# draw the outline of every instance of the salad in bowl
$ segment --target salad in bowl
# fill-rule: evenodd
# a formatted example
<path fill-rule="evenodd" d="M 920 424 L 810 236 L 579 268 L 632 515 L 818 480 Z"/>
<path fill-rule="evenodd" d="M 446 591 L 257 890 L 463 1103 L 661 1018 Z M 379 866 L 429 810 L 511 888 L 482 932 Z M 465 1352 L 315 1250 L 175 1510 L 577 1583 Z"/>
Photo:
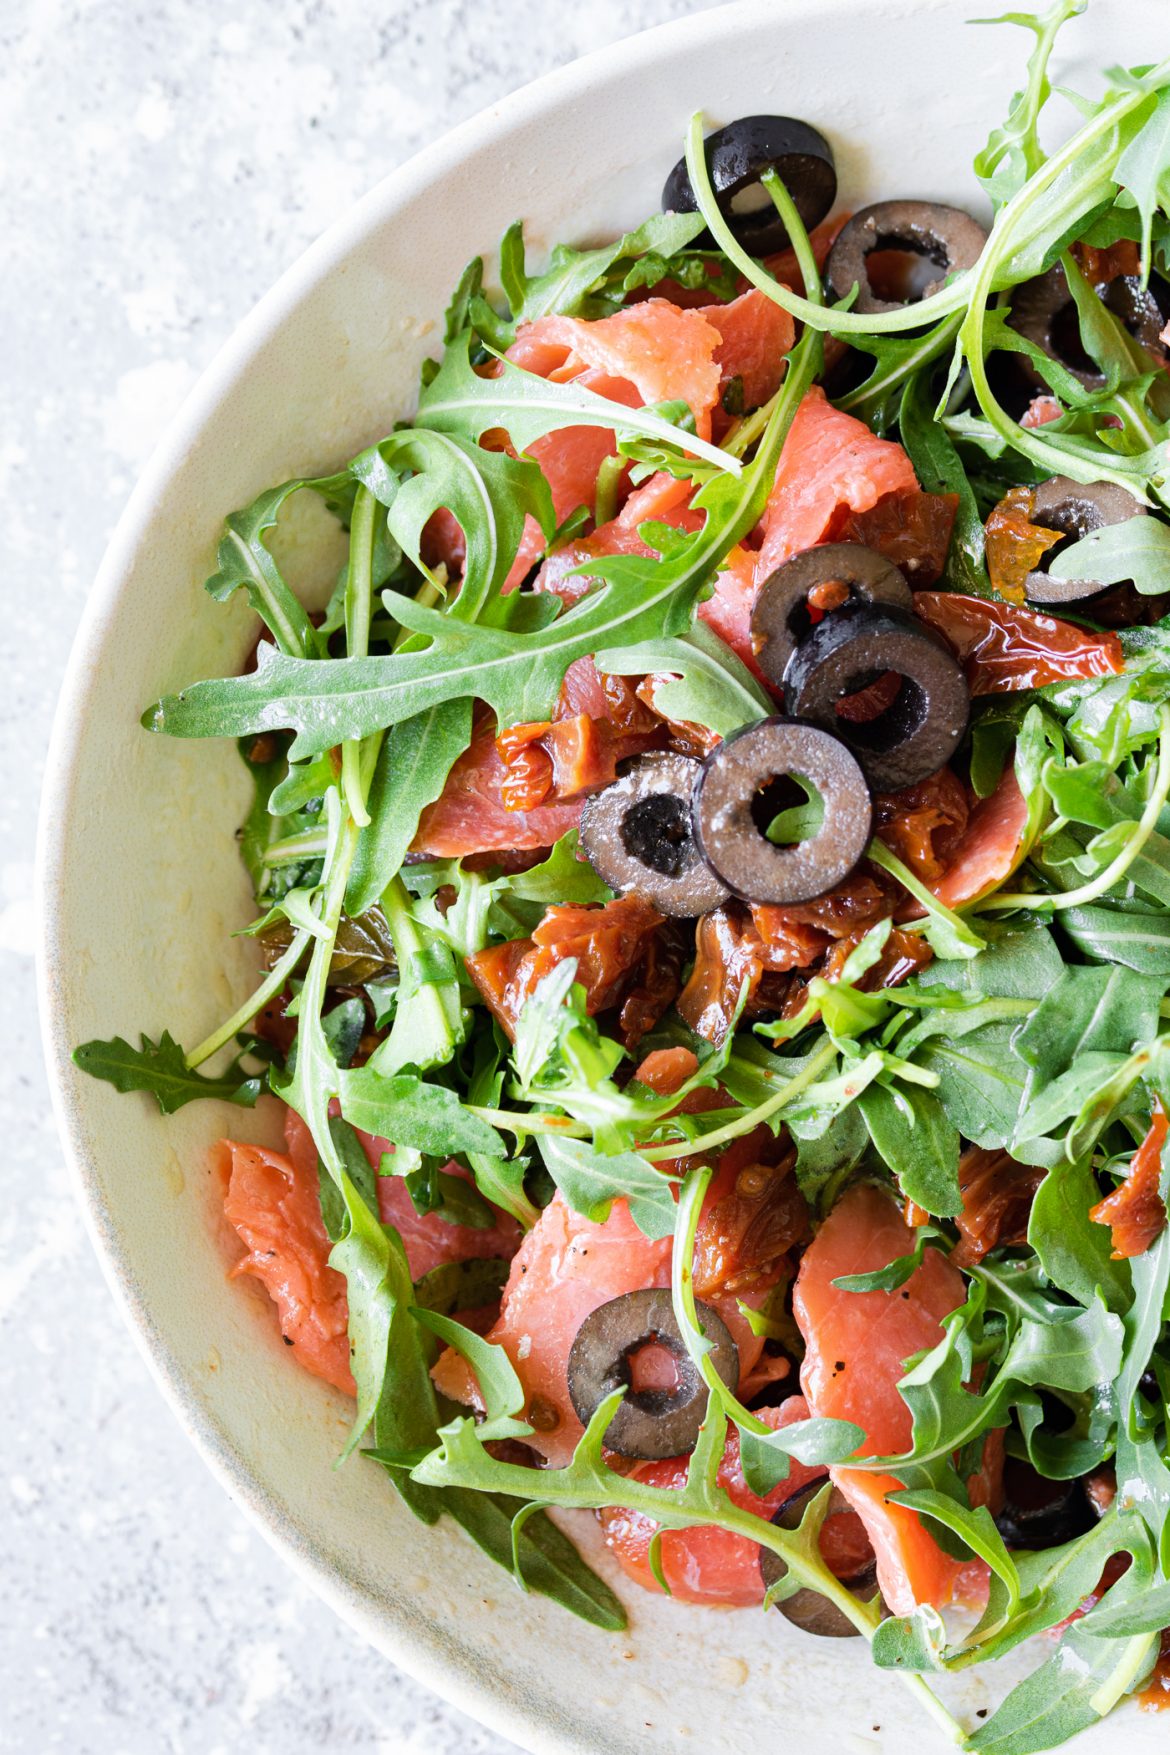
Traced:
<path fill-rule="evenodd" d="M 375 1468 L 424 1523 L 448 1517 L 522 1585 L 615 1632 L 627 1611 L 548 1510 L 594 1515 L 626 1579 L 690 1605 L 765 1608 L 787 1639 L 860 1637 L 957 1741 L 1007 1755 L 1053 1747 L 1134 1693 L 1159 1699 L 1170 1594 L 1167 1106 L 1170 1102 L 1170 63 L 1112 71 L 1058 150 L 1041 146 L 1053 45 L 1076 0 L 1035 17 L 1024 84 L 976 160 L 969 210 L 886 189 L 856 212 L 839 210 L 833 147 L 813 116 L 748 115 L 709 132 L 695 116 L 657 214 L 621 237 L 530 266 L 520 224 L 501 240 L 494 288 L 476 256 L 455 289 L 412 416 L 334 472 L 282 482 L 227 518 L 210 594 L 246 593 L 263 626 L 242 674 L 194 681 L 143 713 L 153 735 L 236 739 L 256 796 L 238 839 L 255 897 L 256 987 L 204 1042 L 89 1040 L 76 1064 L 170 1113 L 196 1098 L 285 1105 L 285 1150 L 225 1139 L 216 1156 L 234 1273 L 260 1281 L 296 1367 L 354 1398 L 349 1466 Z M 307 611 L 266 540 L 294 495 L 319 500 L 345 535 L 346 559 L 324 612 Z M 939 1681 L 1034 1641 L 1035 1669 L 977 1724 L 960 1727 L 938 1695 Z"/>

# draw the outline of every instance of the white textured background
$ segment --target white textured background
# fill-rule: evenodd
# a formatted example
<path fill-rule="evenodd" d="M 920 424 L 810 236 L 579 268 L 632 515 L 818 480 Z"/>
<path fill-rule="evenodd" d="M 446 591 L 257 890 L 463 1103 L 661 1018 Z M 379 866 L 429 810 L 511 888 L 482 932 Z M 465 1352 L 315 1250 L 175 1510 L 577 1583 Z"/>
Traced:
<path fill-rule="evenodd" d="M 172 1421 L 110 1302 L 72 1203 L 39 1059 L 33 992 L 33 838 L 43 756 L 59 680 L 82 603 L 119 510 L 161 430 L 201 371 L 260 294 L 351 201 L 422 144 L 527 80 L 587 50 L 704 5 L 696 0 L 233 0 L 0 0 L 0 725 L 0 1143 L 0 1749 L 26 1755 L 220 1755 L 349 1751 L 393 1755 L 505 1755 L 508 1746 L 436 1700 L 362 1645 L 285 1570 L 222 1494 Z M 468 254 L 495 241 L 469 237 Z"/>

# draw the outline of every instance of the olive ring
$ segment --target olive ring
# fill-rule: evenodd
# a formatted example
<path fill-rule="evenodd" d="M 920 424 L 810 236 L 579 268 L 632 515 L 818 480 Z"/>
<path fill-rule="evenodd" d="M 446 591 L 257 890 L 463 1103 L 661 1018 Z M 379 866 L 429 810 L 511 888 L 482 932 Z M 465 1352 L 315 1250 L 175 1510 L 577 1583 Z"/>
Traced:
<path fill-rule="evenodd" d="M 734 208 L 735 199 L 758 182 L 765 171 L 775 170 L 785 185 L 805 227 L 810 231 L 828 215 L 836 195 L 837 181 L 832 150 L 824 136 L 809 124 L 792 117 L 764 115 L 741 118 L 705 138 L 704 150 L 715 199 L 736 240 L 753 255 L 765 256 L 787 248 L 790 242 L 787 230 L 770 200 L 758 209 L 744 212 Z M 681 213 L 697 211 L 698 205 L 684 158 L 674 165 L 663 189 L 662 210 Z M 712 242 L 706 233 L 694 242 Z"/>
<path fill-rule="evenodd" d="M 663 752 L 634 758 L 617 780 L 585 801 L 580 820 L 581 847 L 603 881 L 620 894 L 635 890 L 665 915 L 683 918 L 696 917 L 727 900 L 728 890 L 702 861 L 693 841 L 690 811 L 691 796 L 700 765 L 696 758 Z"/>
<path fill-rule="evenodd" d="M 599 1306 L 582 1322 L 569 1352 L 567 1373 L 570 1398 L 580 1420 L 586 1426 L 606 1398 L 624 1386 L 627 1392 L 604 1436 L 605 1446 L 620 1455 L 638 1459 L 659 1460 L 689 1453 L 694 1448 L 707 1408 L 708 1387 L 687 1351 L 677 1324 L 669 1288 L 651 1288 L 626 1293 Z M 711 1307 L 697 1302 L 698 1317 L 711 1348 L 708 1356 L 724 1385 L 734 1390 L 739 1378 L 739 1351 L 725 1323 Z M 678 1381 L 674 1390 L 632 1388 L 631 1360 L 639 1350 L 654 1344 L 672 1354 Z"/>
<path fill-rule="evenodd" d="M 750 725 L 725 740 L 702 764 L 693 796 L 693 830 L 702 856 L 721 881 L 734 893 L 750 901 L 782 904 L 806 901 L 825 894 L 852 872 L 868 846 L 872 819 L 870 794 L 862 770 L 844 743 L 824 730 L 777 716 Z M 760 800 L 773 782 L 786 776 L 805 781 L 821 794 L 823 821 L 816 834 L 794 846 L 782 847 L 770 842 L 755 819 Z"/>
<path fill-rule="evenodd" d="M 849 603 L 881 604 L 910 613 L 913 607 L 913 596 L 900 570 L 880 553 L 857 543 L 828 543 L 799 552 L 776 569 L 762 584 L 751 618 L 752 647 L 767 679 L 776 687 L 783 687 L 785 669 L 798 646 L 814 627 L 809 608 L 809 595 L 819 586 L 836 583 L 847 589 Z"/>
<path fill-rule="evenodd" d="M 826 261 L 826 278 L 830 291 L 837 300 L 845 299 L 856 283 L 859 293 L 853 309 L 859 313 L 877 313 L 898 310 L 915 299 L 885 299 L 874 288 L 869 278 L 868 259 L 875 251 L 900 250 L 919 256 L 937 268 L 939 274 L 921 290 L 923 299 L 940 290 L 948 277 L 975 266 L 989 235 L 982 225 L 962 209 L 922 200 L 892 200 L 873 204 L 856 212 L 839 233 Z"/>
<path fill-rule="evenodd" d="M 940 638 L 912 617 L 882 607 L 857 606 L 826 617 L 797 648 L 784 673 L 785 703 L 793 714 L 831 731 L 852 751 L 871 786 L 878 791 L 897 791 L 933 774 L 949 760 L 965 734 L 969 713 L 969 692 L 962 670 Z M 889 671 L 902 678 L 896 699 L 869 721 L 842 718 L 837 711 L 839 702 Z"/>
<path fill-rule="evenodd" d="M 806 1632 L 825 1637 L 854 1637 L 860 1631 L 834 1603 L 811 1588 L 804 1588 L 779 1601 L 776 1606 L 787 1619 Z M 809 1502 L 825 1485 L 824 1477 L 818 1477 L 789 1496 L 772 1516 L 771 1521 L 776 1527 L 790 1531 L 798 1528 Z M 773 1550 L 760 1548 L 760 1570 L 766 1591 L 785 1577 L 788 1568 Z M 866 1591 L 876 1583 L 876 1563 L 871 1561 L 856 1574 L 839 1582 L 854 1594 Z M 841 1490 L 833 1486 L 824 1520 L 853 1510 Z"/>
<path fill-rule="evenodd" d="M 1146 508 L 1124 488 L 1117 484 L 1105 482 L 1083 484 L 1065 476 L 1055 476 L 1036 488 L 1031 516 L 1032 523 L 1052 530 L 1067 538 L 1079 538 L 1105 527 L 1119 524 L 1145 514 Z M 1110 584 L 1092 580 L 1053 577 L 1044 567 L 1030 571 L 1025 580 L 1025 594 L 1030 601 L 1046 605 L 1068 604 L 1087 601 L 1114 587 Z M 1051 551 L 1045 558 L 1050 563 L 1053 556 Z"/>

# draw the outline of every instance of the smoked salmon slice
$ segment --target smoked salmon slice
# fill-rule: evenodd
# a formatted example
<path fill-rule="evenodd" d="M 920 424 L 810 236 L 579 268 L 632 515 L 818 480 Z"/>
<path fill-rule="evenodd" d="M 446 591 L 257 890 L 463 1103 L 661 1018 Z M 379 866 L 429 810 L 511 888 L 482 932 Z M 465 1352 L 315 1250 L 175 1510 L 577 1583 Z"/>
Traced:
<path fill-rule="evenodd" d="M 759 1605 L 764 1596 L 759 1544 L 747 1537 L 711 1525 L 663 1532 L 660 1549 L 661 1568 L 674 1599 L 688 1603 L 737 1607 Z M 738 1433 L 731 1427 L 716 1478 L 736 1506 L 768 1520 L 781 1505 L 811 1482 L 824 1478 L 827 1470 L 791 1459 L 788 1478 L 761 1499 L 748 1488 L 742 1474 Z M 650 1544 L 659 1527 L 648 1515 L 615 1506 L 598 1513 L 605 1541 L 629 1577 L 648 1590 L 662 1590 L 649 1564 Z M 630 1472 L 633 1479 L 661 1488 L 678 1491 L 685 1483 L 689 1457 L 680 1457 L 657 1462 L 640 1462 Z M 804 1397 L 792 1394 L 778 1406 L 761 1409 L 758 1417 L 775 1431 L 809 1417 Z M 856 1526 L 852 1532 L 852 1547 L 864 1563 L 868 1547 Z M 841 1518 L 825 1527 L 840 1536 L 835 1527 Z"/>
<path fill-rule="evenodd" d="M 355 1393 L 349 1364 L 348 1313 L 345 1278 L 327 1264 L 331 1246 L 321 1218 L 314 1151 L 311 1176 L 287 1154 L 227 1139 L 218 1148 L 225 1181 L 224 1213 L 247 1249 L 231 1272 L 257 1277 L 275 1304 L 281 1330 L 301 1366 L 344 1392 Z"/>
<path fill-rule="evenodd" d="M 355 1393 L 349 1363 L 348 1304 L 344 1277 L 328 1264 L 332 1246 L 321 1218 L 317 1152 L 307 1126 L 293 1110 L 285 1109 L 286 1153 L 226 1139 L 219 1144 L 219 1161 L 225 1184 L 224 1213 L 247 1249 L 232 1271 L 258 1277 L 275 1304 L 281 1331 L 301 1366 L 348 1394 Z M 435 1214 L 418 1215 L 402 1178 L 390 1176 L 376 1179 L 381 1221 L 394 1226 L 402 1240 L 413 1280 L 448 1262 L 511 1256 L 520 1240 L 519 1228 L 510 1216 L 500 1213 L 494 1226 L 481 1228 L 447 1224 Z M 358 1132 L 358 1137 L 375 1171 L 390 1142 Z M 453 1164 L 452 1173 L 466 1174 Z"/>
<path fill-rule="evenodd" d="M 860 1451 L 868 1455 L 898 1454 L 911 1447 L 911 1411 L 897 1391 L 906 1360 L 943 1339 L 942 1319 L 966 1300 L 964 1279 L 939 1250 L 927 1249 L 921 1265 L 901 1289 L 851 1293 L 833 1285 L 835 1278 L 877 1270 L 913 1250 L 915 1238 L 892 1197 L 872 1184 L 856 1184 L 838 1201 L 802 1258 L 794 1289 L 793 1310 L 807 1347 L 800 1382 L 813 1414 L 853 1421 L 867 1434 Z M 942 1607 L 952 1600 L 963 1565 L 945 1554 L 917 1514 L 886 1499 L 901 1484 L 891 1477 L 837 1466 L 829 1472 L 861 1517 L 874 1550 L 881 1592 L 892 1613 L 904 1614 L 923 1601 Z"/>
<path fill-rule="evenodd" d="M 637 1227 L 624 1200 L 616 1200 L 606 1221 L 597 1224 L 577 1213 L 557 1194 L 522 1242 L 512 1262 L 499 1317 L 487 1338 L 505 1349 L 525 1389 L 527 1416 L 536 1431 L 525 1441 L 555 1467 L 567 1463 L 584 1430 L 568 1397 L 567 1356 L 582 1322 L 595 1308 L 627 1292 L 670 1285 L 672 1239 L 648 1240 Z M 766 1373 L 760 1369 L 765 1341 L 752 1333 L 735 1296 L 709 1300 L 725 1321 L 739 1350 L 741 1388 L 760 1385 Z M 479 1396 L 471 1372 L 459 1354 L 449 1350 L 441 1356 L 432 1374 L 438 1388 L 451 1399 L 474 1404 Z M 747 1293 L 743 1303 L 756 1301 Z"/>
<path fill-rule="evenodd" d="M 759 587 L 775 568 L 791 556 L 823 541 L 845 515 L 866 513 L 888 495 L 918 493 L 918 484 L 910 461 L 900 444 L 876 437 L 863 422 L 834 408 L 817 385 L 804 396 L 787 435 L 760 529 L 763 536 L 757 553 L 736 549 L 715 581 L 715 597 L 700 606 L 700 614 L 758 675 L 751 649 L 750 616 Z"/>

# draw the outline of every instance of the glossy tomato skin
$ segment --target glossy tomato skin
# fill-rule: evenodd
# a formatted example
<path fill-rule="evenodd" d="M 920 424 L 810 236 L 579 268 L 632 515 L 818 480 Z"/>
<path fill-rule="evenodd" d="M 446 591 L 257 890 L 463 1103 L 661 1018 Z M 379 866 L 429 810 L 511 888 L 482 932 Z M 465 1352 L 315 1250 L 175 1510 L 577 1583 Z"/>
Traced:
<path fill-rule="evenodd" d="M 943 637 L 963 667 L 973 697 L 1039 687 L 1069 679 L 1091 679 L 1119 673 L 1125 664 L 1121 645 L 1116 633 L 1097 633 L 1059 618 L 1016 605 L 950 592 L 917 591 L 914 600 L 915 615 Z"/>

